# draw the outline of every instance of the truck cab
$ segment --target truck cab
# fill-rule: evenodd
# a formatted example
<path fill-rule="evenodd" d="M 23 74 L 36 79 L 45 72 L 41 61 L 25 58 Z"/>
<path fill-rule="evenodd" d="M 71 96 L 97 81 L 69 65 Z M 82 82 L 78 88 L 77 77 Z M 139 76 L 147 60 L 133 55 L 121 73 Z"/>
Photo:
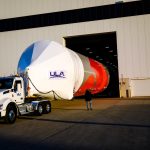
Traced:
<path fill-rule="evenodd" d="M 35 112 L 40 115 L 45 112 L 48 113 L 51 111 L 51 104 L 49 100 L 40 100 L 35 97 L 35 98 L 27 102 L 26 101 L 25 92 L 24 81 L 22 77 L 16 76 L 11 76 L 7 77 L 1 77 L 0 80 L 0 118 L 4 118 L 7 123 L 14 123 L 16 119 L 17 116 L 20 115 L 29 114 L 27 113 Z"/>
<path fill-rule="evenodd" d="M 24 92 L 24 83 L 22 78 L 20 77 L 3 77 L 5 78 L 0 78 L 0 93 L 2 94 L 0 98 L 2 98 L 7 97 L 13 99 L 11 100 L 17 103 L 15 104 L 19 104 L 24 102 L 25 95 Z"/>

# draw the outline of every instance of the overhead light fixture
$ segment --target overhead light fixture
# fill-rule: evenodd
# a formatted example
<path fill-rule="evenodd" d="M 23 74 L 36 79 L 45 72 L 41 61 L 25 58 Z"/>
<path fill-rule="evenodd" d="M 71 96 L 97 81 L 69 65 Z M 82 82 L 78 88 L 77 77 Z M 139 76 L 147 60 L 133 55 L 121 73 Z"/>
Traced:
<path fill-rule="evenodd" d="M 90 50 L 89 46 L 88 48 L 87 46 L 86 50 Z"/>
<path fill-rule="evenodd" d="M 115 57 L 118 55 L 115 55 L 117 54 L 113 55 Z"/>
<path fill-rule="evenodd" d="M 110 53 L 114 52 L 112 51 L 114 50 L 109 50 Z"/>
<path fill-rule="evenodd" d="M 94 52 L 90 51 L 88 52 L 91 54 Z"/>
<path fill-rule="evenodd" d="M 99 56 L 96 56 L 96 58 L 99 58 Z"/>
<path fill-rule="evenodd" d="M 106 49 L 109 49 L 109 46 L 105 46 Z"/>

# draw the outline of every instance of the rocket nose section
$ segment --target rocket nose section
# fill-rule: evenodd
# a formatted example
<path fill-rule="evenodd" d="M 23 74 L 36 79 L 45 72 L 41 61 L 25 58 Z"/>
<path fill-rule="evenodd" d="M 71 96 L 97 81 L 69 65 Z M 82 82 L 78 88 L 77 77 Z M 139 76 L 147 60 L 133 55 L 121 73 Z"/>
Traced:
<path fill-rule="evenodd" d="M 24 72 L 27 66 L 29 66 L 31 64 L 33 51 L 34 47 L 34 43 L 31 45 L 26 49 L 25 50 L 22 54 L 18 63 L 17 71 L 18 73 L 19 74 Z"/>

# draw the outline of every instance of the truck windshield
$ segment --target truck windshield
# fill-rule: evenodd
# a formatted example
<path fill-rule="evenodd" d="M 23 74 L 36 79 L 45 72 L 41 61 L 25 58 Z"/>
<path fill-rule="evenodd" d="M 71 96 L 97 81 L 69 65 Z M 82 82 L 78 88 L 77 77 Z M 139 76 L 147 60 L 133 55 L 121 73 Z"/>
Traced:
<path fill-rule="evenodd" d="M 13 82 L 13 78 L 0 78 L 0 89 L 11 89 L 12 87 Z"/>

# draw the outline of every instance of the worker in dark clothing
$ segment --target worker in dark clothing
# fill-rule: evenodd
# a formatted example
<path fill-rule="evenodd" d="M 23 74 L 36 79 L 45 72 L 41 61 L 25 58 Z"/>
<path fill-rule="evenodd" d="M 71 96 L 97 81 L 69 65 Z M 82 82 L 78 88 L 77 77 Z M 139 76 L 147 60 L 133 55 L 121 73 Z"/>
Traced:
<path fill-rule="evenodd" d="M 88 109 L 92 110 L 92 95 L 90 91 L 91 90 L 86 90 L 85 94 L 85 98 L 87 110 L 90 110 Z"/>

